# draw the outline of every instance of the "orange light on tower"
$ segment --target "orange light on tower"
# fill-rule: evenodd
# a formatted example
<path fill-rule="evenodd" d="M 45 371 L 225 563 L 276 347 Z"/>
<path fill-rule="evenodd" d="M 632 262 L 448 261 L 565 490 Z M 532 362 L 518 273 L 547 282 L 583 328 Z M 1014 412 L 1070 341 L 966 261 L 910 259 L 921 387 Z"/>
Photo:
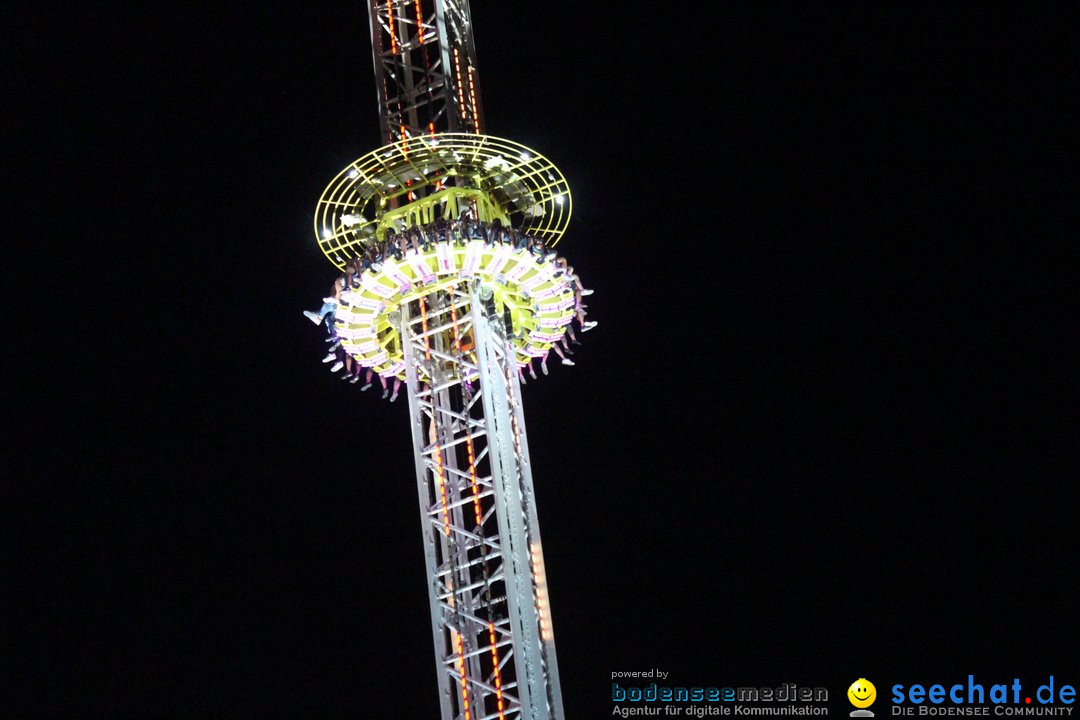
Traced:
<path fill-rule="evenodd" d="M 469 94 L 471 106 L 471 110 L 473 121 L 473 129 L 476 134 L 481 134 L 481 129 L 479 126 L 479 117 L 477 107 L 477 100 L 475 84 L 475 69 L 471 64 L 468 69 L 469 77 Z"/>
<path fill-rule="evenodd" d="M 497 650 L 497 645 L 494 624 L 489 622 L 488 627 L 493 667 L 493 677 L 496 690 L 497 706 L 500 720 L 505 719 L 502 687 L 501 670 L 499 656 Z"/>
<path fill-rule="evenodd" d="M 459 114 L 463 122 L 468 119 L 468 110 L 465 99 L 465 90 L 463 82 L 459 50 L 455 46 L 454 51 L 454 63 L 456 83 L 455 84 L 455 94 L 459 110 Z"/>
<path fill-rule="evenodd" d="M 395 56 L 398 52 L 398 44 L 396 34 L 396 22 L 394 14 L 394 4 L 395 0 L 388 0 L 387 5 L 389 20 L 388 24 L 391 41 L 391 51 Z"/>
<path fill-rule="evenodd" d="M 424 35 L 424 28 L 420 0 L 415 0 L 415 10 L 418 33 L 418 39 L 420 44 L 423 45 L 425 36 Z"/>
<path fill-rule="evenodd" d="M 452 632 L 457 659 L 456 663 L 460 676 L 460 682 L 462 705 L 465 720 L 469 720 L 471 716 L 468 685 L 464 656 L 464 651 L 460 633 Z"/>

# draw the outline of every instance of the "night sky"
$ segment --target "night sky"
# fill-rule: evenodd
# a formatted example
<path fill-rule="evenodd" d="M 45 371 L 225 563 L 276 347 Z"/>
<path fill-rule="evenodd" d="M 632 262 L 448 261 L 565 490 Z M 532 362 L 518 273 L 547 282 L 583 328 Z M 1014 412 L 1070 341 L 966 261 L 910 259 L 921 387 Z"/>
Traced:
<path fill-rule="evenodd" d="M 1077 598 L 1078 422 L 1065 382 L 1075 369 L 1075 224 L 1065 227 L 1079 187 L 1060 159 L 1075 147 L 1076 70 L 1065 51 L 1076 25 L 1049 10 L 973 11 L 708 3 L 472 2 L 487 130 L 541 151 L 567 175 L 575 210 L 561 249 L 590 288 L 590 331 L 570 368 L 553 362 L 550 376 L 523 389 L 567 718 L 609 717 L 611 672 L 661 667 L 682 685 L 826 685 L 838 716 L 848 684 L 864 676 L 878 685 L 982 680 L 1080 683 Z M 365 5 L 327 2 L 263 7 L 137 7 L 115 12 L 5 11 L 16 60 L 4 73 L 15 94 L 4 113 L 5 156 L 20 195 L 6 255 L 18 262 L 31 244 L 43 256 L 19 274 L 30 286 L 9 304 L 37 368 L 5 379 L 43 388 L 9 395 L 11 482 L 28 500 L 8 526 L 21 578 L 8 586 L 29 608 L 13 617 L 18 643 L 5 678 L 4 717 L 437 717 L 437 697 L 406 402 L 388 404 L 327 372 L 321 332 L 305 319 L 334 277 L 311 232 L 316 198 L 339 169 L 380 144 Z"/>

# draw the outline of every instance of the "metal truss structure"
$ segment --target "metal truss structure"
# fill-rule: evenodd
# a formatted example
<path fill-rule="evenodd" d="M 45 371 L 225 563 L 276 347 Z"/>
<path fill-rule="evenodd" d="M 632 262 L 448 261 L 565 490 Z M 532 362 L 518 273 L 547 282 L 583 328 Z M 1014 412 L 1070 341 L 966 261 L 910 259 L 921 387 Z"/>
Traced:
<path fill-rule="evenodd" d="M 483 133 L 483 116 L 468 0 L 369 0 L 369 20 L 383 137 L 385 142 L 443 132 Z"/>
<path fill-rule="evenodd" d="M 442 716 L 446 719 L 563 719 L 555 649 L 514 349 L 488 287 L 465 281 L 400 308 L 400 330 L 403 340 L 412 431 Z"/>
<path fill-rule="evenodd" d="M 468 0 L 369 0 L 368 9 L 384 146 L 351 164 L 330 184 L 318 205 L 315 238 L 336 269 L 363 262 L 364 271 L 343 279 L 333 330 L 354 364 L 406 382 L 414 452 L 442 720 L 563 720 L 564 715 L 518 375 L 520 366 L 545 354 L 561 337 L 574 312 L 575 292 L 548 252 L 564 232 L 570 213 L 569 188 L 552 163 L 525 147 L 483 134 L 483 120 Z M 423 251 L 389 245 L 405 233 L 436 232 L 437 221 L 449 223 L 442 238 Z M 534 256 L 496 236 L 499 225 L 538 239 L 541 250 Z M 461 237 L 458 223 L 463 227 L 482 222 L 490 242 Z"/>

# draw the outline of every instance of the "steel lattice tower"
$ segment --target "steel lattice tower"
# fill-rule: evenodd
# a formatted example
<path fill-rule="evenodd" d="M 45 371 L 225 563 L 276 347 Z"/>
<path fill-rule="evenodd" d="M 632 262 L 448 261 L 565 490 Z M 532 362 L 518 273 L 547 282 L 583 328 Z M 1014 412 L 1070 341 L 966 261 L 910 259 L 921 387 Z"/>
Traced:
<path fill-rule="evenodd" d="M 455 239 L 448 229 L 445 240 L 376 264 L 341 294 L 334 327 L 347 353 L 361 366 L 406 383 L 420 508 L 442 720 L 560 720 L 564 717 L 518 374 L 520 366 L 545 354 L 563 335 L 575 312 L 574 288 L 548 258 L 502 243 Z M 327 187 L 317 205 L 315 229 L 318 245 L 337 268 L 386 242 L 388 231 L 423 227 L 468 216 L 487 231 L 500 225 L 554 246 L 564 233 L 571 211 L 569 188 L 561 173 L 541 155 L 518 144 L 485 134 L 468 0 L 369 0 L 368 9 L 384 146 L 352 162 Z"/>

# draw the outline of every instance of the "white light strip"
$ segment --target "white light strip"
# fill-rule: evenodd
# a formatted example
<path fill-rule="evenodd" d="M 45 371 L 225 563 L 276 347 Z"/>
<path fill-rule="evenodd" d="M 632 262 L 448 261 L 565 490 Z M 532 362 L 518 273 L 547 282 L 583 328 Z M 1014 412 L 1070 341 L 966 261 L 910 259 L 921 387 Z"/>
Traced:
<path fill-rule="evenodd" d="M 405 364 L 403 361 L 399 361 L 386 370 L 377 372 L 379 376 L 386 378 L 392 377 L 405 368 Z"/>
<path fill-rule="evenodd" d="M 412 286 L 411 280 L 407 276 L 392 258 L 387 258 L 384 264 L 384 273 L 398 284 L 402 292 L 408 291 Z"/>
<path fill-rule="evenodd" d="M 508 244 L 502 244 L 496 251 L 492 259 L 484 270 L 484 273 L 488 275 L 495 275 L 501 272 L 511 257 L 514 249 Z"/>
<path fill-rule="evenodd" d="M 436 252 L 438 260 L 439 273 L 448 273 L 456 271 L 456 265 L 453 250 L 447 243 L 443 242 L 436 245 Z"/>
<path fill-rule="evenodd" d="M 358 355 L 363 355 L 378 349 L 379 345 L 376 339 L 372 338 L 364 342 L 360 343 L 342 343 L 351 354 Z"/>
<path fill-rule="evenodd" d="M 570 308 L 574 303 L 573 297 L 553 304 L 543 305 L 539 305 L 536 312 L 541 314 L 546 313 L 558 312 Z"/>
<path fill-rule="evenodd" d="M 564 327 L 572 321 L 573 317 L 572 315 L 568 315 L 556 318 L 543 318 L 538 320 L 537 323 L 539 327 L 548 328 L 557 328 Z"/>
<path fill-rule="evenodd" d="M 521 287 L 527 292 L 531 293 L 536 287 L 549 281 L 550 279 L 550 275 L 545 276 L 545 273 L 541 272 L 531 277 L 525 282 L 521 283 Z"/>
<path fill-rule="evenodd" d="M 553 331 L 543 332 L 539 327 L 530 333 L 530 337 L 535 340 L 538 340 L 544 342 L 553 342 L 562 337 L 563 332 L 559 331 Z"/>
<path fill-rule="evenodd" d="M 517 258 L 517 263 L 515 267 L 507 273 L 507 279 L 519 284 L 521 278 L 528 272 L 535 267 L 535 264 L 529 256 L 522 258 Z"/>
<path fill-rule="evenodd" d="M 395 294 L 398 290 L 394 288 L 389 288 L 379 282 L 376 278 L 365 273 L 361 281 L 364 288 L 385 299 Z"/>
<path fill-rule="evenodd" d="M 386 361 L 388 356 L 386 350 L 370 358 L 360 358 L 358 359 L 363 367 L 373 367 Z"/>
<path fill-rule="evenodd" d="M 539 300 L 555 296 L 559 294 L 559 289 L 556 285 L 551 287 L 545 288 L 536 292 L 531 292 L 532 298 Z"/>
<path fill-rule="evenodd" d="M 366 297 L 359 292 L 350 290 L 342 293 L 342 300 L 347 303 L 352 308 L 365 308 L 373 310 L 377 312 L 383 307 L 383 303 L 379 299 Z M 373 278 L 371 282 L 376 282 Z"/>
<path fill-rule="evenodd" d="M 423 255 L 411 254 L 409 263 L 416 273 L 417 277 L 422 277 L 424 281 L 429 283 L 435 281 L 435 276 L 430 269 L 425 256 Z"/>
<path fill-rule="evenodd" d="M 462 272 L 467 275 L 474 275 L 480 264 L 484 248 L 483 242 L 479 240 L 473 240 L 468 243 L 466 250 Z"/>

